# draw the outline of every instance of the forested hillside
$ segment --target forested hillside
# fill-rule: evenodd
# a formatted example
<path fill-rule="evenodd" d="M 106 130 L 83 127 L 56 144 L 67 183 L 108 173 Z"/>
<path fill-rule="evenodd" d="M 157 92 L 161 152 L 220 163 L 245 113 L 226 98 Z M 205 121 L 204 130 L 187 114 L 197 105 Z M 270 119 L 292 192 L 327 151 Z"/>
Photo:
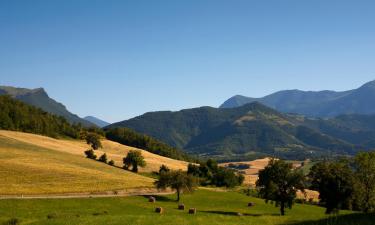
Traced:
<path fill-rule="evenodd" d="M 33 106 L 28 105 L 20 101 L 14 99 L 9 96 L 0 96 L 0 129 L 19 131 L 40 134 L 52 137 L 57 137 L 61 136 L 73 138 L 78 138 L 80 134 L 81 128 L 79 125 L 71 125 L 64 117 L 60 116 L 53 115 Z"/>
<path fill-rule="evenodd" d="M 218 109 L 210 107 L 205 107 L 183 110 L 176 112 L 157 112 L 147 113 L 141 116 L 135 118 L 110 125 L 109 128 L 124 127 L 131 128 L 138 132 L 149 135 L 165 142 L 175 147 L 186 150 L 188 152 L 202 156 L 230 159 L 237 158 L 253 158 L 261 156 L 273 156 L 285 158 L 297 158 L 329 156 L 338 155 L 353 154 L 356 148 L 352 143 L 333 137 L 322 132 L 312 126 L 308 126 L 297 117 L 280 113 L 259 103 L 252 103 L 241 107 L 225 109 Z"/>

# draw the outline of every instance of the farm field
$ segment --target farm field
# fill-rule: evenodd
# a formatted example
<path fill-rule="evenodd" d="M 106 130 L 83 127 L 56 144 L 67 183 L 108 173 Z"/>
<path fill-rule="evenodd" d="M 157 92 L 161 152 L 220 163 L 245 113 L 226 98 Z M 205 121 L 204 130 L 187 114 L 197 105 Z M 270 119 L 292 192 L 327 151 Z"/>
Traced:
<path fill-rule="evenodd" d="M 139 188 L 151 188 L 155 180 L 101 163 L 90 160 L 80 156 L 44 148 L 1 136 L 0 137 L 0 175 L 1 179 L 0 186 L 0 195 L 16 195 L 51 194 L 85 192 L 96 192 L 121 190 Z"/>
<path fill-rule="evenodd" d="M 123 159 L 130 150 L 137 150 L 141 151 L 144 157 L 147 164 L 145 168 L 139 168 L 141 172 L 148 172 L 158 171 L 161 165 L 163 164 L 174 170 L 186 170 L 188 163 L 183 161 L 176 160 L 151 153 L 147 151 L 123 145 L 112 141 L 106 140 L 102 140 L 103 147 L 95 152 L 99 156 L 105 152 L 108 156 L 109 159 L 113 159 L 115 161 L 115 165 L 121 167 L 123 164 Z M 10 139 L 29 144 L 43 148 L 76 155 L 83 156 L 85 150 L 89 149 L 89 146 L 83 141 L 74 140 L 58 139 L 48 137 L 29 133 L 10 131 L 4 130 L 0 130 L 0 137 Z"/>
<path fill-rule="evenodd" d="M 197 208 L 197 215 L 188 215 L 187 210 L 183 211 L 178 210 L 174 195 L 158 197 L 156 203 L 149 203 L 146 197 L 139 196 L 111 198 L 67 199 L 0 200 L 0 224 L 5 224 L 12 219 L 18 221 L 18 224 L 43 225 L 52 224 L 61 225 L 66 224 L 73 225 L 77 224 L 84 225 L 113 225 L 140 224 L 145 225 L 150 224 L 168 224 L 173 225 L 177 224 L 226 225 L 256 224 L 269 225 L 277 224 L 308 225 L 353 225 L 357 224 L 366 225 L 374 224 L 375 215 L 369 215 L 356 214 L 346 211 L 341 211 L 338 217 L 327 217 L 324 213 L 324 208 L 313 206 L 296 204 L 292 210 L 287 210 L 287 215 L 283 217 L 279 216 L 279 209 L 270 204 L 266 204 L 263 200 L 251 197 L 235 192 L 219 192 L 208 190 L 199 190 L 192 194 L 182 196 L 182 201 L 187 208 L 193 207 Z M 160 215 L 154 212 L 155 207 L 163 207 L 164 213 Z M 251 208 L 247 207 L 247 202 L 252 202 L 256 205 Z"/>

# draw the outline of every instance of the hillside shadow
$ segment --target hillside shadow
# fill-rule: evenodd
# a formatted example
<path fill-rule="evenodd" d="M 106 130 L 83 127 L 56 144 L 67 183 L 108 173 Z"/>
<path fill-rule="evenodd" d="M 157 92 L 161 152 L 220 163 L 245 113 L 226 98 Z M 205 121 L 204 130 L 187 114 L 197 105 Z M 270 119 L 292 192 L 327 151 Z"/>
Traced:
<path fill-rule="evenodd" d="M 374 213 L 370 214 L 359 213 L 355 213 L 353 214 L 345 215 L 341 215 L 331 216 L 325 219 L 318 220 L 314 220 L 299 222 L 289 222 L 288 225 L 374 225 L 375 223 L 375 215 Z"/>
<path fill-rule="evenodd" d="M 199 211 L 201 212 L 215 214 L 223 215 L 234 216 L 239 216 L 238 213 L 238 212 L 225 211 L 209 210 L 207 211 Z M 249 216 L 253 217 L 268 216 L 281 216 L 278 214 L 262 214 L 246 213 L 241 213 L 241 216 Z"/>

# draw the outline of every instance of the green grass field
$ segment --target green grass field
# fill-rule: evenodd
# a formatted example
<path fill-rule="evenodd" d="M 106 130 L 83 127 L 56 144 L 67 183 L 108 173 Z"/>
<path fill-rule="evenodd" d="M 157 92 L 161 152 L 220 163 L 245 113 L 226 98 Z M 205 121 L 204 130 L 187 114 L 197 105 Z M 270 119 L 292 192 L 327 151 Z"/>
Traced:
<path fill-rule="evenodd" d="M 149 203 L 145 197 L 139 196 L 132 197 L 110 198 L 66 199 L 14 200 L 0 200 L 0 224 L 6 224 L 10 219 L 15 218 L 20 222 L 17 224 L 29 224 L 42 225 L 46 224 L 73 225 L 77 224 L 84 225 L 116 225 L 137 224 L 148 225 L 162 224 L 177 225 L 182 224 L 223 225 L 260 224 L 260 225 L 283 224 L 289 224 L 300 225 L 304 224 L 313 225 L 357 225 L 355 224 L 368 225 L 372 224 L 375 219 L 374 215 L 351 214 L 346 211 L 342 211 L 339 217 L 327 218 L 324 214 L 324 209 L 316 206 L 304 205 L 297 205 L 291 210 L 287 210 L 287 215 L 283 217 L 279 216 L 279 210 L 270 204 L 265 204 L 263 200 L 251 197 L 235 192 L 218 192 L 206 190 L 200 190 L 190 195 L 184 195 L 181 202 L 183 202 L 187 208 L 196 207 L 198 211 L 196 215 L 188 215 L 187 210 L 183 211 L 177 210 L 177 204 L 175 201 L 175 195 L 162 197 L 158 197 L 156 203 Z M 162 215 L 155 213 L 154 209 L 159 206 L 163 207 L 165 211 Z M 257 205 L 251 208 L 246 207 L 248 202 L 253 202 Z M 238 216 L 237 213 L 242 213 L 244 216 Z"/>

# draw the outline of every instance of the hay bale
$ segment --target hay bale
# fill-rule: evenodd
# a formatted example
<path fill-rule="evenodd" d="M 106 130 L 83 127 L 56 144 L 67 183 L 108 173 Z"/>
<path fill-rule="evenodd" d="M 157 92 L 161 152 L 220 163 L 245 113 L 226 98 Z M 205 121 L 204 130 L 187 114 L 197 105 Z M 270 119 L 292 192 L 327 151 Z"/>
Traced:
<path fill-rule="evenodd" d="M 185 210 L 185 205 L 183 204 L 179 204 L 178 207 L 179 210 Z"/>
<path fill-rule="evenodd" d="M 256 203 L 250 202 L 248 203 L 248 207 L 252 207 L 256 205 L 254 204 Z"/>
<path fill-rule="evenodd" d="M 162 214 L 164 210 L 163 209 L 162 207 L 157 207 L 155 210 L 156 213 Z"/>
<path fill-rule="evenodd" d="M 189 210 L 189 214 L 196 214 L 197 211 L 196 208 L 190 208 Z"/>
<path fill-rule="evenodd" d="M 149 202 L 154 203 L 156 202 L 156 198 L 151 196 L 149 198 Z"/>

